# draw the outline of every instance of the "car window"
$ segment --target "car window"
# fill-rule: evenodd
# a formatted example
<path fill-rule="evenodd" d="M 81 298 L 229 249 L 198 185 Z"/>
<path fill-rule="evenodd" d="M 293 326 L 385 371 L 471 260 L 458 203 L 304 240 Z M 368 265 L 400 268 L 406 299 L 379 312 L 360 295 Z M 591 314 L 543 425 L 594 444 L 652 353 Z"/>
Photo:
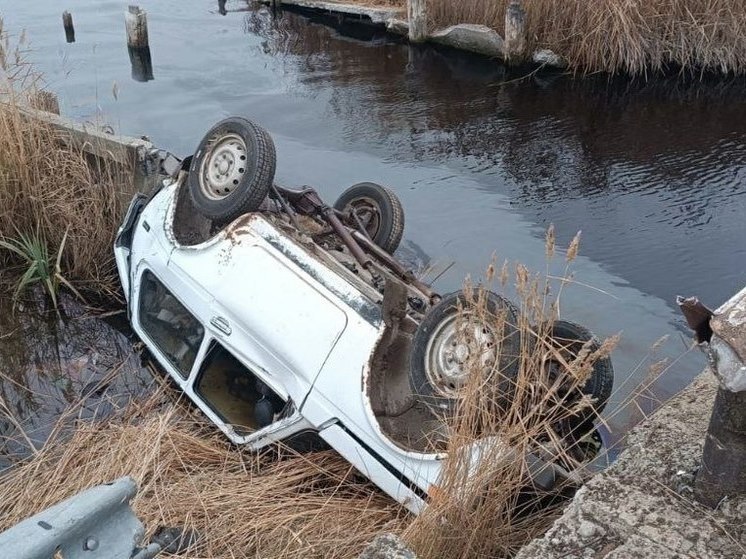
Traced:
<path fill-rule="evenodd" d="M 148 336 L 161 352 L 172 364 L 183 378 L 187 377 L 195 361 L 204 333 L 203 326 L 150 271 L 145 271 L 142 277 L 139 302 L 139 323 Z"/>
<path fill-rule="evenodd" d="M 283 416 L 289 409 L 284 400 L 275 393 L 250 370 L 220 344 L 212 342 L 203 362 L 194 385 L 195 391 L 225 423 L 232 425 L 236 432 L 243 436 L 268 426 Z"/>

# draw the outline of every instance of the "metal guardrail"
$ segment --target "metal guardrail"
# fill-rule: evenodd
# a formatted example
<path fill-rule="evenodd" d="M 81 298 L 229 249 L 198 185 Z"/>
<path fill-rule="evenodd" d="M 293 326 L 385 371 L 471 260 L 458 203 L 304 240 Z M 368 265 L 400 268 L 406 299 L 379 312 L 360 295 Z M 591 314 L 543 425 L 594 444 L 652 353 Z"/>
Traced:
<path fill-rule="evenodd" d="M 124 477 L 111 483 L 100 485 L 82 492 L 21 522 L 0 535 L 0 554 L 4 557 L 15 559 L 55 559 L 59 557 L 66 559 L 152 559 L 162 551 L 176 552 L 196 542 L 196 534 L 172 528 L 160 530 L 152 543 L 141 547 L 145 529 L 130 507 L 130 502 L 137 492 L 137 486 L 132 478 Z"/>

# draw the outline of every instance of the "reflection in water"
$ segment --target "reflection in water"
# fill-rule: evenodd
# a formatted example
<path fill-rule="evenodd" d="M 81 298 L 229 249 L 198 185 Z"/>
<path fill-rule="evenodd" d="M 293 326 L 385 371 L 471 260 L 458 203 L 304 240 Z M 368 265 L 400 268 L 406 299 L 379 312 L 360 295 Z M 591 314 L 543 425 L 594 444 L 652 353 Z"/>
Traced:
<path fill-rule="evenodd" d="M 0 468 L 10 460 L 27 454 L 29 442 L 38 448 L 44 442 L 62 414 L 72 407 L 73 412 L 69 419 L 102 419 L 137 396 L 145 393 L 153 381 L 149 371 L 141 365 L 139 356 L 132 349 L 132 340 L 104 320 L 88 317 L 72 298 L 61 294 L 62 318 L 46 306 L 42 297 L 25 302 L 13 313 L 9 296 L 0 301 L 0 401 Z"/>
<path fill-rule="evenodd" d="M 677 293 L 696 294 L 716 305 L 743 284 L 746 255 L 746 222 L 741 218 L 746 210 L 746 105 L 742 101 L 746 83 L 744 79 L 685 81 L 675 79 L 646 82 L 596 77 L 579 79 L 552 73 L 520 78 L 494 62 L 443 49 L 403 45 L 374 29 L 335 25 L 311 25 L 301 17 L 269 18 L 265 10 L 246 14 L 245 30 L 264 38 L 263 50 L 284 60 L 288 72 L 311 91 L 327 90 L 335 118 L 347 123 L 344 133 L 352 146 L 384 144 L 397 161 L 447 162 L 472 172 L 483 189 L 507 195 L 516 209 L 540 224 L 556 223 L 560 242 L 566 245 L 579 228 L 585 233 L 584 253 L 633 285 L 672 304 Z M 344 37 L 362 34 L 373 43 L 352 42 Z M 471 201 L 463 198 L 460 210 L 465 213 Z"/>
<path fill-rule="evenodd" d="M 128 53 L 130 58 L 132 79 L 138 82 L 146 82 L 154 79 L 151 55 L 149 47 L 137 48 L 128 47 Z"/>

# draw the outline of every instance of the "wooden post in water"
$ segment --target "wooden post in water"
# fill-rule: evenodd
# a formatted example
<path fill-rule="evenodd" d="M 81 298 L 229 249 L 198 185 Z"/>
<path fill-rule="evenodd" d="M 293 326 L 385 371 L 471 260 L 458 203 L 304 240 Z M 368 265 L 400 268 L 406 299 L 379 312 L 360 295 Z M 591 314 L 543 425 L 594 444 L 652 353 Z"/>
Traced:
<path fill-rule="evenodd" d="M 273 11 L 275 11 L 282 8 L 282 0 L 270 0 L 270 5 Z"/>
<path fill-rule="evenodd" d="M 513 65 L 517 65 L 525 62 L 527 47 L 527 31 L 525 23 L 525 13 L 520 0 L 510 0 L 509 4 L 506 10 L 505 21 L 505 39 L 504 43 L 506 60 Z"/>
<path fill-rule="evenodd" d="M 127 36 L 127 42 L 129 48 L 136 49 L 141 49 L 148 48 L 149 44 L 147 24 L 147 13 L 142 9 L 137 6 L 130 5 L 128 10 L 125 14 L 125 20 Z"/>
<path fill-rule="evenodd" d="M 75 34 L 72 16 L 68 11 L 64 11 L 62 15 L 63 25 L 65 31 L 66 39 L 67 43 L 75 43 Z"/>
<path fill-rule="evenodd" d="M 409 40 L 412 42 L 424 42 L 428 36 L 427 25 L 427 0 L 407 0 L 407 4 L 409 27 Z"/>

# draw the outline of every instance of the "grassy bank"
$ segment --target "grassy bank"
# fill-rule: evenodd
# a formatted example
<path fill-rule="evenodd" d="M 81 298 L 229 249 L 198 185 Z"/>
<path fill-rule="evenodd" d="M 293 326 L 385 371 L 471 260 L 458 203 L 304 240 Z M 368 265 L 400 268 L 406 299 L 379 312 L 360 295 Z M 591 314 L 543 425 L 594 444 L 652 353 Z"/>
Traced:
<path fill-rule="evenodd" d="M 120 192 L 122 185 L 131 184 L 114 169 L 95 164 L 79 149 L 65 143 L 52 125 L 28 116 L 23 108 L 54 97 L 44 91 L 41 78 L 26 61 L 23 41 L 18 45 L 12 46 L 0 23 L 0 238 L 19 247 L 21 251 L 0 250 L 0 268 L 6 272 L 3 279 L 29 274 L 28 278 L 44 283 L 47 278 L 54 282 L 55 270 L 59 269 L 59 277 L 75 282 L 79 286 L 106 292 L 114 289 L 114 271 L 112 249 L 113 237 L 122 217 L 125 196 Z"/>
<path fill-rule="evenodd" d="M 682 69 L 692 72 L 704 70 L 726 73 L 743 73 L 746 69 L 746 0 L 599 0 L 591 2 L 580 0 L 522 0 L 526 14 L 530 49 L 548 48 L 567 59 L 571 68 L 582 71 L 640 74 L 667 69 Z M 488 25 L 503 34 L 506 0 L 427 0 L 432 29 L 460 23 L 474 23 Z"/>

